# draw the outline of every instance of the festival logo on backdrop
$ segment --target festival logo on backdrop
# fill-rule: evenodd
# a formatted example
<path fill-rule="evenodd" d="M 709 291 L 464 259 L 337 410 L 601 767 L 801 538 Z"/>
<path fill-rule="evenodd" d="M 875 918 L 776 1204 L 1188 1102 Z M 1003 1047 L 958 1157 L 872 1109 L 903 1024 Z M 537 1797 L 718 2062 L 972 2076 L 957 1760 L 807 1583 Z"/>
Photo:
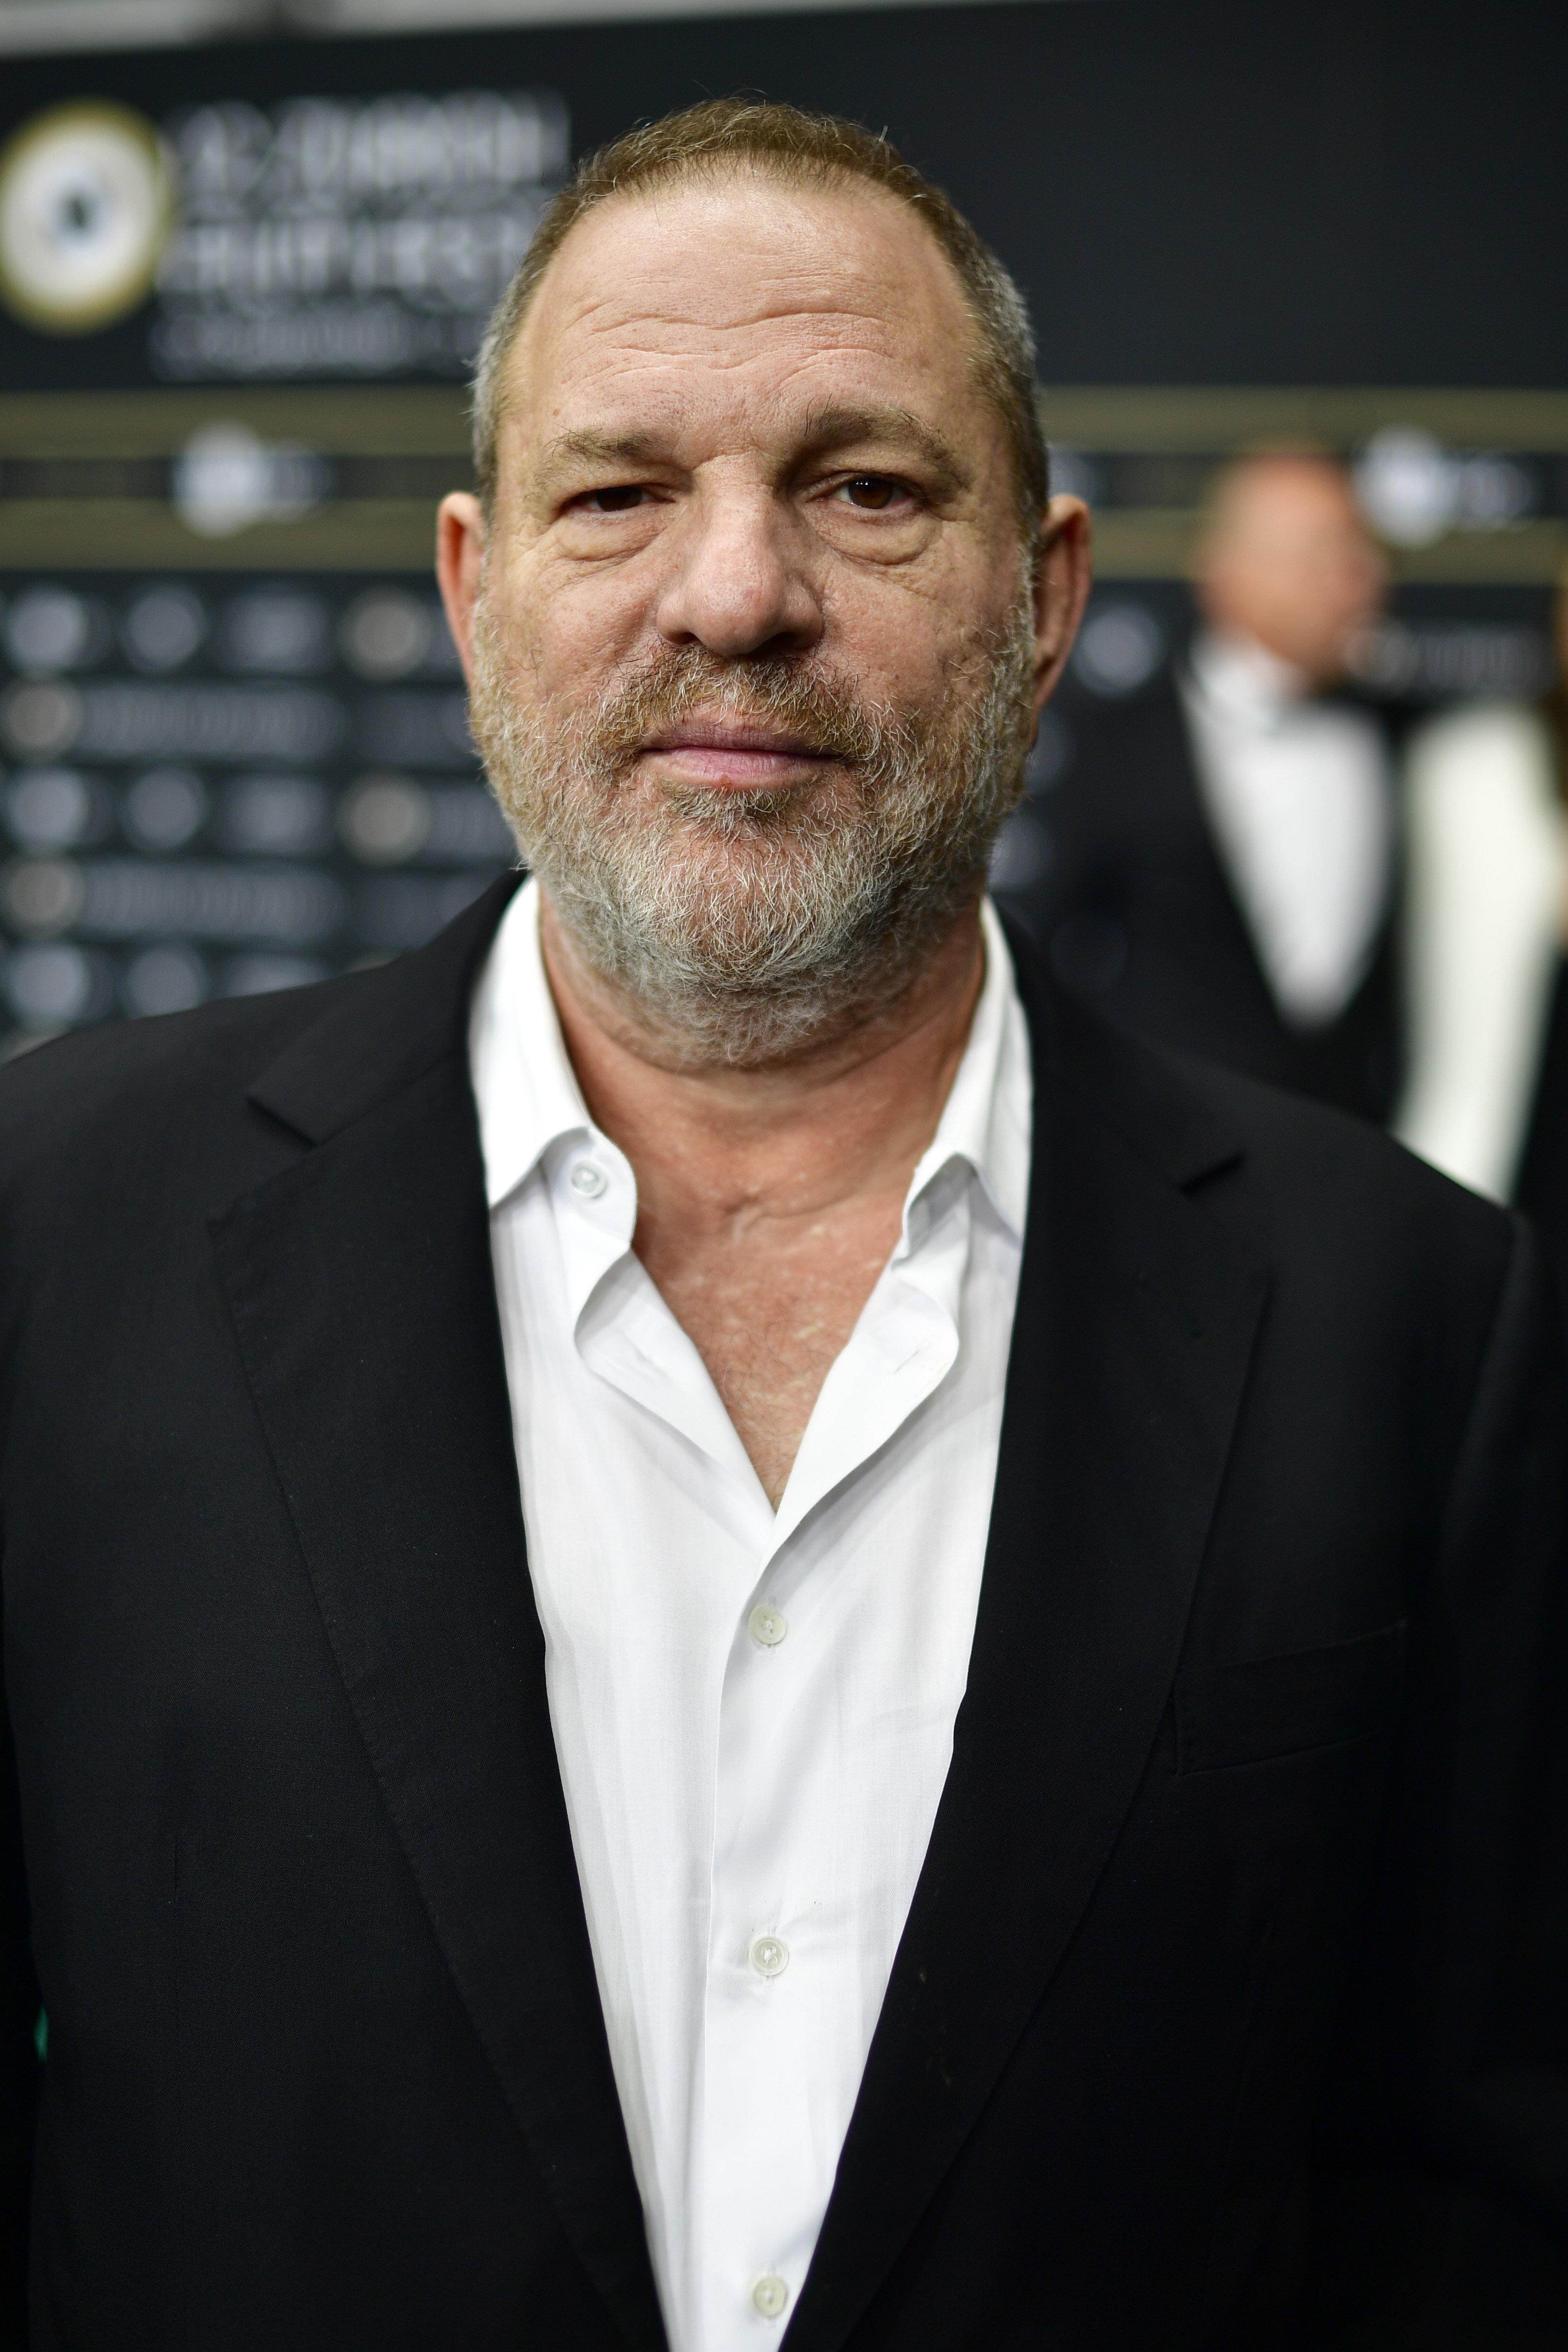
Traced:
<path fill-rule="evenodd" d="M 107 326 L 140 306 L 151 291 L 172 227 L 174 186 L 169 150 L 155 126 L 129 110 L 108 102 L 84 102 L 51 108 L 20 128 L 0 155 L 0 295 L 15 314 L 44 332 L 74 336 Z"/>
<path fill-rule="evenodd" d="M 200 107 L 165 124 L 181 186 L 180 218 L 161 267 L 151 356 L 165 381 L 260 381 L 329 375 L 375 380 L 414 373 L 461 375 L 470 363 L 486 320 L 528 246 L 541 211 L 569 167 L 570 129 L 566 105 L 552 93 L 473 90 L 440 96 L 387 95 L 361 100 L 291 99 L 267 110 L 237 100 Z"/>
<path fill-rule="evenodd" d="M 570 164 L 570 117 L 557 94 L 476 89 L 434 96 L 387 94 L 362 99 L 292 98 L 267 110 L 238 100 L 201 105 L 157 125 L 114 103 L 95 100 L 54 107 L 24 124 L 0 156 L 0 299 L 30 327 L 61 336 L 107 328 L 153 297 L 149 357 L 165 382 L 260 382 L 337 376 L 362 380 L 465 373 L 488 317 Z"/>

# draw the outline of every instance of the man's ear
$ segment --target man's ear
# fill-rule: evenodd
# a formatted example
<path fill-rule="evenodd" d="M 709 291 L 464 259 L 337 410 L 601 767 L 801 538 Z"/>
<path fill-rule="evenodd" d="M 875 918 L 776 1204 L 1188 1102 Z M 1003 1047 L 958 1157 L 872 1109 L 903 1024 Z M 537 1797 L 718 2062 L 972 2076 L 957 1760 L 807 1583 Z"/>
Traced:
<path fill-rule="evenodd" d="M 1035 675 L 1037 708 L 1043 706 L 1058 684 L 1078 630 L 1092 583 L 1092 520 L 1082 499 L 1062 494 L 1051 499 L 1043 518 L 1035 575 L 1036 650 Z"/>
<path fill-rule="evenodd" d="M 471 492 L 453 492 L 442 499 L 437 517 L 435 568 L 445 614 L 466 680 L 472 685 L 472 640 L 474 615 L 482 584 L 486 541 L 485 516 L 479 501 Z"/>

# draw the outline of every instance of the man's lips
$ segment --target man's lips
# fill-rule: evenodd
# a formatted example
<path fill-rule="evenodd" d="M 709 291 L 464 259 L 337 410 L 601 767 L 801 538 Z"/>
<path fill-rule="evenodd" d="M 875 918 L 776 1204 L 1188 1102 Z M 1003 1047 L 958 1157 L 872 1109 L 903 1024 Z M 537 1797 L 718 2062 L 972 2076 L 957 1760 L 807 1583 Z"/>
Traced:
<path fill-rule="evenodd" d="M 691 721 L 661 730 L 643 744 L 640 759 L 654 761 L 664 773 L 684 782 L 704 784 L 717 790 L 776 789 L 816 776 L 833 755 L 785 730 L 741 723 Z"/>

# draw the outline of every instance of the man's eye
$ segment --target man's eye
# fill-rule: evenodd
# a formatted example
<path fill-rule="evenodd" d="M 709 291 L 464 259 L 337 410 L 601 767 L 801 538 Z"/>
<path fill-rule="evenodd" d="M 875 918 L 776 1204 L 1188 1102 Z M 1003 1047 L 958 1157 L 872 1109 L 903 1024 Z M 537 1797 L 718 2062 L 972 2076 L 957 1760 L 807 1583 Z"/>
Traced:
<path fill-rule="evenodd" d="M 617 485 L 600 488 L 587 494 L 581 502 L 599 511 L 610 513 L 620 513 L 631 510 L 643 502 L 645 493 L 639 485 Z"/>
<path fill-rule="evenodd" d="M 852 478 L 841 486 L 849 501 L 862 510 L 883 510 L 897 501 L 904 493 L 902 485 L 889 478 L 874 476 L 864 476 Z"/>

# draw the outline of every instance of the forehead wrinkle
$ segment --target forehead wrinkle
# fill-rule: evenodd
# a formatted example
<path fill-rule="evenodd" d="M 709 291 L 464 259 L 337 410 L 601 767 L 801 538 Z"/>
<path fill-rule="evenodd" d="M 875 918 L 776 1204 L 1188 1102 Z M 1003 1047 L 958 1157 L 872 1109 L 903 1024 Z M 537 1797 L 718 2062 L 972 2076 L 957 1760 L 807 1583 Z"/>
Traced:
<path fill-rule="evenodd" d="M 589 382 L 604 390 L 619 383 L 631 405 L 652 395 L 659 404 L 651 433 L 629 417 L 629 432 L 643 431 L 641 446 L 619 436 L 609 420 L 584 428 L 609 433 L 621 446 L 591 450 L 558 433 L 541 461 L 580 454 L 636 460 L 656 440 L 660 455 L 690 421 L 690 401 L 703 375 L 747 394 L 747 373 L 775 370 L 776 381 L 758 386 L 777 425 L 789 394 L 805 388 L 820 410 L 805 429 L 823 442 L 846 425 L 846 412 L 863 413 L 862 429 L 888 430 L 914 444 L 950 482 L 972 482 L 977 462 L 915 415 L 897 394 L 913 381 L 941 390 L 948 370 L 934 361 L 932 342 L 947 347 L 940 315 L 951 309 L 965 347 L 964 390 L 972 399 L 977 390 L 972 320 L 936 247 L 890 270 L 833 254 L 780 257 L 775 239 L 761 238 L 762 279 L 718 268 L 718 293 L 729 309 L 703 311 L 711 289 L 694 285 L 691 255 L 652 256 L 653 269 L 628 268 L 608 286 L 593 246 L 568 246 L 522 330 L 497 404 L 498 425 L 526 404 L 563 423 Z M 876 384 L 810 383 L 834 362 L 857 353 L 879 373 L 892 365 L 905 381 L 879 402 Z"/>
<path fill-rule="evenodd" d="M 973 478 L 973 467 L 962 449 L 931 422 L 897 402 L 825 400 L 799 418 L 789 416 L 785 394 L 789 383 L 810 374 L 804 364 L 773 390 L 759 422 L 763 429 L 791 442 L 800 454 L 817 455 L 877 439 L 914 446 L 935 473 L 944 492 L 967 487 Z M 688 405 L 683 402 L 660 425 L 629 425 L 623 429 L 591 425 L 568 428 L 553 436 L 538 453 L 538 468 L 546 477 L 579 459 L 589 464 L 635 464 L 664 458 L 689 423 Z"/>
<path fill-rule="evenodd" d="M 817 341 L 831 347 L 871 340 L 893 353 L 900 343 L 941 333 L 945 311 L 967 342 L 974 329 L 963 295 L 927 230 L 890 256 L 882 238 L 878 249 L 845 255 L 840 236 L 822 235 L 808 194 L 805 224 L 795 209 L 789 249 L 781 252 L 779 215 L 770 214 L 762 236 L 723 235 L 729 223 L 716 223 L 717 268 L 695 269 L 692 249 L 632 236 L 631 253 L 613 250 L 630 213 L 660 214 L 660 197 L 680 200 L 701 193 L 688 184 L 668 190 L 629 192 L 576 225 L 520 326 L 502 400 L 514 391 L 522 367 L 576 341 L 622 342 L 649 352 L 706 345 L 737 334 L 764 340 L 767 331 L 807 323 Z M 613 239 L 611 257 L 596 250 L 607 230 Z M 914 226 L 893 206 L 901 233 Z M 727 299 L 731 307 L 716 314 L 713 304 Z"/>
<path fill-rule="evenodd" d="M 903 321 L 869 304 L 862 310 L 844 301 L 837 289 L 832 301 L 762 304 L 742 316 L 720 319 L 665 308 L 649 309 L 645 300 L 612 318 L 603 315 L 612 306 L 601 302 L 566 324 L 554 341 L 557 353 L 569 358 L 572 342 L 591 344 L 595 352 L 594 365 L 601 365 L 603 349 L 653 358 L 701 358 L 726 364 L 768 356 L 787 343 L 793 329 L 808 331 L 814 352 L 861 346 L 887 357 L 896 357 Z"/>
<path fill-rule="evenodd" d="M 632 340 L 622 328 L 600 332 L 597 350 L 571 352 L 558 341 L 553 356 L 557 365 L 529 386 L 528 360 L 507 370 L 496 407 L 498 431 L 520 409 L 547 404 L 551 378 L 557 392 L 571 393 L 586 380 L 598 388 L 607 380 L 631 385 L 643 374 L 664 379 L 664 396 L 673 370 L 685 373 L 679 393 L 683 408 L 694 367 L 713 377 L 731 378 L 785 361 L 778 389 L 810 373 L 823 363 L 859 347 L 873 363 L 898 360 L 890 337 L 873 339 L 856 331 L 865 323 L 850 315 L 839 334 L 823 333 L 817 320 L 810 346 L 791 354 L 760 340 L 716 340 L 711 331 L 686 348 L 656 340 Z"/>
<path fill-rule="evenodd" d="M 545 383 L 537 384 L 532 406 L 567 405 L 584 390 L 623 394 L 632 403 L 653 399 L 688 414 L 702 381 L 733 383 L 750 374 L 761 377 L 755 394 L 742 383 L 746 397 L 763 396 L 770 408 L 781 409 L 789 393 L 802 391 L 813 404 L 810 422 L 798 429 L 821 438 L 858 432 L 892 432 L 919 442 L 932 460 L 953 464 L 955 442 L 898 394 L 916 382 L 931 383 L 932 371 L 920 356 L 905 357 L 876 339 L 858 337 L 852 319 L 840 337 L 815 335 L 806 346 L 785 347 L 747 340 L 707 341 L 695 349 L 671 348 L 663 343 L 626 340 L 595 352 L 557 354 L 565 363 L 554 371 L 555 401 L 549 401 Z M 857 351 L 878 372 L 893 367 L 891 383 L 822 381 L 824 371 Z M 515 377 L 508 381 L 508 409 L 517 406 L 523 387 Z M 964 391 L 974 394 L 973 370 L 964 369 Z M 618 429 L 606 422 L 585 427 L 603 433 Z M 640 429 L 632 419 L 626 431 Z"/>
<path fill-rule="evenodd" d="M 688 394 L 706 378 L 731 378 L 749 372 L 768 371 L 768 394 L 774 398 L 820 374 L 823 367 L 858 346 L 870 362 L 880 367 L 892 360 L 901 383 L 927 371 L 854 332 L 859 321 L 848 320 L 841 337 L 816 334 L 802 347 L 737 340 L 706 341 L 694 349 L 673 349 L 661 342 L 620 339 L 591 352 L 557 351 L 553 380 L 556 394 L 570 398 L 586 386 L 628 390 L 634 398 L 677 399 L 683 407 L 689 406 Z M 873 386 L 817 384 L 811 389 L 816 406 L 813 430 L 827 431 L 843 417 L 855 416 L 873 425 L 898 425 L 920 438 L 936 432 L 895 396 L 880 398 Z M 508 407 L 516 407 L 527 389 L 531 405 L 546 406 L 548 380 L 527 387 L 525 370 L 507 377 Z M 614 431 L 614 426 L 590 424 L 584 430 Z"/>
<path fill-rule="evenodd" d="M 837 312 L 849 334 L 873 323 L 893 334 L 920 313 L 930 326 L 935 312 L 954 308 L 963 329 L 970 327 L 967 307 L 936 248 L 887 268 L 880 257 L 848 258 L 827 239 L 820 254 L 779 253 L 777 236 L 753 241 L 760 249 L 742 256 L 733 239 L 721 248 L 719 269 L 699 279 L 701 309 L 694 307 L 692 255 L 655 248 L 653 253 L 619 257 L 614 282 L 607 287 L 592 247 L 574 249 L 570 239 L 518 337 L 554 306 L 560 313 L 551 339 L 559 342 L 575 332 L 626 334 L 637 327 L 700 335 L 739 332 L 810 318 L 818 332 Z M 727 315 L 716 315 L 711 306 L 727 290 L 735 305 Z M 630 282 L 638 288 L 634 299 L 621 290 Z M 737 281 L 726 289 L 727 273 Z"/>

